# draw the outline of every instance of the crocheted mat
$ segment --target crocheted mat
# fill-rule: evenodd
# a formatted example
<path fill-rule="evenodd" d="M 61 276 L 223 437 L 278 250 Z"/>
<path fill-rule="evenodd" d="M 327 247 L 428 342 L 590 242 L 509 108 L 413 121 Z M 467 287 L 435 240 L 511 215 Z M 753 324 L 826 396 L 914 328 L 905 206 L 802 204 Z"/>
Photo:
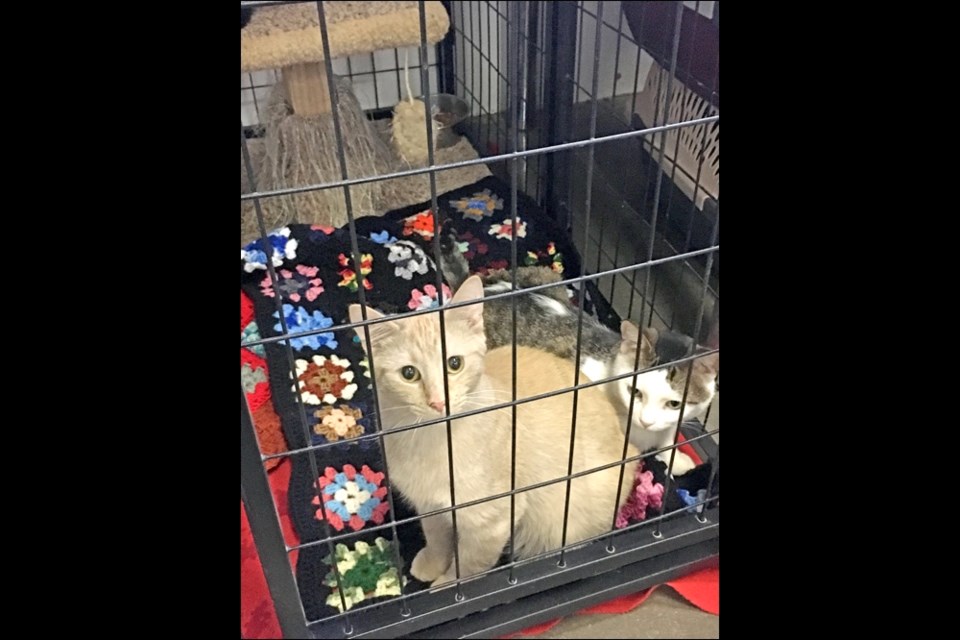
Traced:
<path fill-rule="evenodd" d="M 562 273 L 579 274 L 579 257 L 570 239 L 533 201 L 519 193 L 517 230 L 511 227 L 510 186 L 493 176 L 438 196 L 439 212 L 430 211 L 430 202 L 356 220 L 361 265 L 353 264 L 348 230 L 293 224 L 270 233 L 268 253 L 258 242 L 241 249 L 241 332 L 250 339 L 281 334 L 276 296 L 280 297 L 296 368 L 296 380 L 291 376 L 288 350 L 282 342 L 241 349 L 242 378 L 263 450 L 269 454 L 316 445 L 317 476 L 305 454 L 272 461 L 271 483 L 283 469 L 285 493 L 275 494 L 288 544 L 322 539 L 328 535 L 350 535 L 336 545 L 335 558 L 329 558 L 327 545 L 311 545 L 292 557 L 306 615 L 311 621 L 336 614 L 342 607 L 330 563 L 341 565 L 348 609 L 377 603 L 401 593 L 400 577 L 424 542 L 417 522 L 397 527 L 398 541 L 391 540 L 391 529 L 368 530 L 389 520 L 382 456 L 376 439 L 377 419 L 365 354 L 353 330 L 330 331 L 298 339 L 295 334 L 348 322 L 347 306 L 358 301 L 357 268 L 364 274 L 367 302 L 389 314 L 436 306 L 440 293 L 436 288 L 436 271 L 428 255 L 438 219 L 457 234 L 458 246 L 474 272 L 508 267 L 512 235 L 518 238 L 518 256 L 524 264 L 546 266 Z M 665 464 L 648 458 L 617 526 L 644 519 L 648 508 L 676 510 L 692 504 L 676 492 L 663 496 Z M 244 595 L 245 637 L 259 637 L 253 628 L 266 621 L 263 602 Z M 706 486 L 710 464 L 701 464 L 676 482 L 677 489 L 693 494 Z M 243 543 L 244 591 L 252 587 L 250 545 Z M 275 291 L 265 270 L 269 259 L 281 278 Z M 416 515 L 398 499 L 395 516 L 400 520 Z M 305 407 L 309 431 L 304 431 L 296 395 L 298 391 Z M 398 543 L 404 567 L 396 567 L 392 545 Z M 411 578 L 404 589 L 407 594 L 425 587 Z M 594 305 L 588 294 L 585 312 L 592 313 Z M 325 497 L 321 509 L 317 490 Z"/>

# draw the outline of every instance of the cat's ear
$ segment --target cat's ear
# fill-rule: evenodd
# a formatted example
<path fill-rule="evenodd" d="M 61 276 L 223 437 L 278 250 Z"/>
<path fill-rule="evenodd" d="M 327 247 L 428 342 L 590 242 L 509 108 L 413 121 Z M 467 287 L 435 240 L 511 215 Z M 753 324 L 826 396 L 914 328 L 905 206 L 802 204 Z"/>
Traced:
<path fill-rule="evenodd" d="M 711 377 L 715 377 L 719 370 L 719 351 L 696 359 L 694 362 L 694 370 L 709 376 Z"/>
<path fill-rule="evenodd" d="M 646 349 L 653 351 L 657 343 L 659 336 L 658 330 L 652 327 L 648 327 L 642 330 L 643 341 Z"/>
<path fill-rule="evenodd" d="M 392 333 L 394 328 L 393 323 L 388 322 L 369 325 L 370 336 L 371 342 L 376 342 L 384 338 Z M 348 309 L 350 322 L 355 323 L 363 321 L 361 305 L 357 304 L 351 304 Z M 367 320 L 377 319 L 385 317 L 382 313 L 368 306 L 367 309 Z M 366 348 L 365 334 L 363 327 L 355 327 L 354 330 L 360 338 L 361 344 L 365 350 Z"/>
<path fill-rule="evenodd" d="M 639 331 L 636 325 L 628 320 L 623 320 L 621 324 L 621 342 L 620 346 L 621 352 L 625 354 L 634 353 L 637 348 L 637 343 L 639 339 Z"/>
<path fill-rule="evenodd" d="M 483 287 L 483 283 L 480 277 L 476 275 L 472 275 L 464 281 L 453 297 L 450 301 L 451 304 L 460 303 L 483 299 L 484 295 Z M 453 310 L 449 312 L 466 321 L 469 326 L 478 326 L 482 327 L 483 321 L 483 304 L 481 303 Z"/>
<path fill-rule="evenodd" d="M 655 356 L 655 345 L 658 338 L 658 331 L 650 326 L 641 331 L 637 325 L 627 319 L 621 322 L 621 352 L 627 354 L 636 353 L 638 340 L 642 342 L 641 351 L 642 362 L 651 363 Z"/>

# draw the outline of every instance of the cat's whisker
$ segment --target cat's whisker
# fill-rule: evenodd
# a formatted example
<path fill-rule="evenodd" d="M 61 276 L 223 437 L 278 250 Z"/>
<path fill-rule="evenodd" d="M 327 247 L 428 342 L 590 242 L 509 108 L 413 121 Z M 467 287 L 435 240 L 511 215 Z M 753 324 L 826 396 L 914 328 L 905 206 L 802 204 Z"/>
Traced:
<path fill-rule="evenodd" d="M 475 398 L 465 399 L 461 402 L 468 403 L 480 403 L 484 406 L 491 406 L 501 404 L 504 402 L 509 402 L 511 398 L 490 397 L 492 398 Z"/>
<path fill-rule="evenodd" d="M 495 406 L 500 403 L 488 403 L 484 401 L 476 400 L 468 400 L 470 401 L 465 401 L 461 404 L 465 407 L 470 407 L 474 408 L 481 407 L 491 407 Z"/>
<path fill-rule="evenodd" d="M 475 392 L 463 396 L 463 399 L 484 398 L 503 398 L 509 401 L 510 397 L 510 394 L 505 394 L 501 392 Z"/>
<path fill-rule="evenodd" d="M 505 406 L 504 408 L 490 409 L 484 413 L 494 413 L 501 412 L 510 413 L 510 408 Z M 473 406 L 464 406 L 464 409 L 468 410 L 481 409 L 486 409 L 489 405 L 477 404 Z"/>
<path fill-rule="evenodd" d="M 400 426 L 406 426 L 411 423 L 405 421 L 400 421 L 383 427 L 386 430 L 393 429 Z M 420 417 L 411 425 L 419 425 L 426 417 Z"/>

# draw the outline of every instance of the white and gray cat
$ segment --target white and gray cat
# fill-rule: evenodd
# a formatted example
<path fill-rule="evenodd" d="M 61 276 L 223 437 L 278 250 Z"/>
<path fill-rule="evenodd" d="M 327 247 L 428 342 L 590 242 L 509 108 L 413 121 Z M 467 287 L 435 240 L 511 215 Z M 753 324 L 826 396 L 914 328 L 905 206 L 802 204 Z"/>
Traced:
<path fill-rule="evenodd" d="M 635 395 L 630 441 L 643 452 L 667 447 L 673 443 L 682 407 L 684 421 L 703 416 L 715 396 L 719 357 L 716 353 L 694 360 L 685 406 L 682 402 L 688 367 L 686 363 L 637 375 L 635 390 L 631 378 L 625 378 L 602 386 L 618 411 L 621 428 L 626 431 L 631 396 Z M 641 331 L 630 321 L 622 322 L 620 336 L 586 313 L 582 321 L 580 361 L 582 374 L 594 381 L 634 371 L 637 345 L 641 341 L 640 370 L 679 359 L 686 355 L 693 342 L 690 338 L 671 332 L 662 334 L 651 327 Z M 578 313 L 567 301 L 565 287 L 559 286 L 517 297 L 517 344 L 543 349 L 572 362 L 576 356 Z M 512 304 L 509 299 L 491 300 L 484 305 L 484 318 L 489 349 L 512 344 Z M 560 280 L 559 276 L 544 268 L 518 268 L 518 289 Z M 503 270 L 489 273 L 484 279 L 486 295 L 506 292 L 512 289 L 510 271 Z M 683 475 L 695 467 L 693 459 L 677 449 L 672 469 L 675 475 Z M 659 453 L 657 457 L 669 464 L 670 450 Z"/>
<path fill-rule="evenodd" d="M 438 314 L 393 317 L 387 322 L 369 325 L 385 453 L 392 483 L 420 514 L 451 506 L 447 428 L 445 422 L 401 431 L 397 428 L 447 416 L 444 389 L 444 368 L 448 374 L 449 414 L 458 414 L 511 400 L 512 348 L 486 349 L 484 302 L 445 312 L 447 360 L 443 362 Z M 582 390 L 577 409 L 577 428 L 572 469 L 576 473 L 610 464 L 614 466 L 572 479 L 566 536 L 563 540 L 566 481 L 516 493 L 514 554 L 524 560 L 607 532 L 617 509 L 626 501 L 636 471 L 637 461 L 624 464 L 623 483 L 619 485 L 623 445 L 617 412 L 608 395 L 598 388 Z M 455 504 L 460 505 L 509 492 L 513 468 L 518 489 L 567 476 L 573 396 L 569 392 L 517 405 L 515 466 L 511 464 L 512 418 L 509 408 L 451 420 Z M 461 578 L 485 571 L 496 565 L 510 537 L 510 497 L 503 497 L 457 510 L 458 542 Z M 421 520 L 427 544 L 416 556 L 409 570 L 416 579 L 438 585 L 455 579 L 453 520 L 448 512 Z M 521 399 L 567 388 L 574 376 L 574 363 L 547 352 L 522 346 L 517 349 L 517 399 Z M 467 278 L 451 300 L 451 304 L 484 299 L 483 284 L 477 276 Z M 350 322 L 361 321 L 361 306 L 354 304 L 349 309 Z M 384 318 L 382 313 L 367 307 L 367 318 Z M 630 444 L 628 458 L 640 453 Z"/>

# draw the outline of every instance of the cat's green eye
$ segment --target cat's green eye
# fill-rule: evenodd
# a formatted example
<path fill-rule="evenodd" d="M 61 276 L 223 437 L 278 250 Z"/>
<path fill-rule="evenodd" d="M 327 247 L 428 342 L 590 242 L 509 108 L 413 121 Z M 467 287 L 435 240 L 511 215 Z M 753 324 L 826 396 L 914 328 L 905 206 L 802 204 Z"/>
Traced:
<path fill-rule="evenodd" d="M 447 361 L 449 372 L 457 372 L 461 370 L 463 366 L 463 358 L 460 356 L 452 356 Z"/>
<path fill-rule="evenodd" d="M 420 377 L 420 373 L 417 368 L 409 365 L 407 365 L 401 369 L 401 374 L 404 379 L 412 382 L 418 380 Z"/>
<path fill-rule="evenodd" d="M 681 401 L 675 400 L 670 400 L 666 402 L 666 407 L 669 409 L 679 409 L 682 405 Z"/>

